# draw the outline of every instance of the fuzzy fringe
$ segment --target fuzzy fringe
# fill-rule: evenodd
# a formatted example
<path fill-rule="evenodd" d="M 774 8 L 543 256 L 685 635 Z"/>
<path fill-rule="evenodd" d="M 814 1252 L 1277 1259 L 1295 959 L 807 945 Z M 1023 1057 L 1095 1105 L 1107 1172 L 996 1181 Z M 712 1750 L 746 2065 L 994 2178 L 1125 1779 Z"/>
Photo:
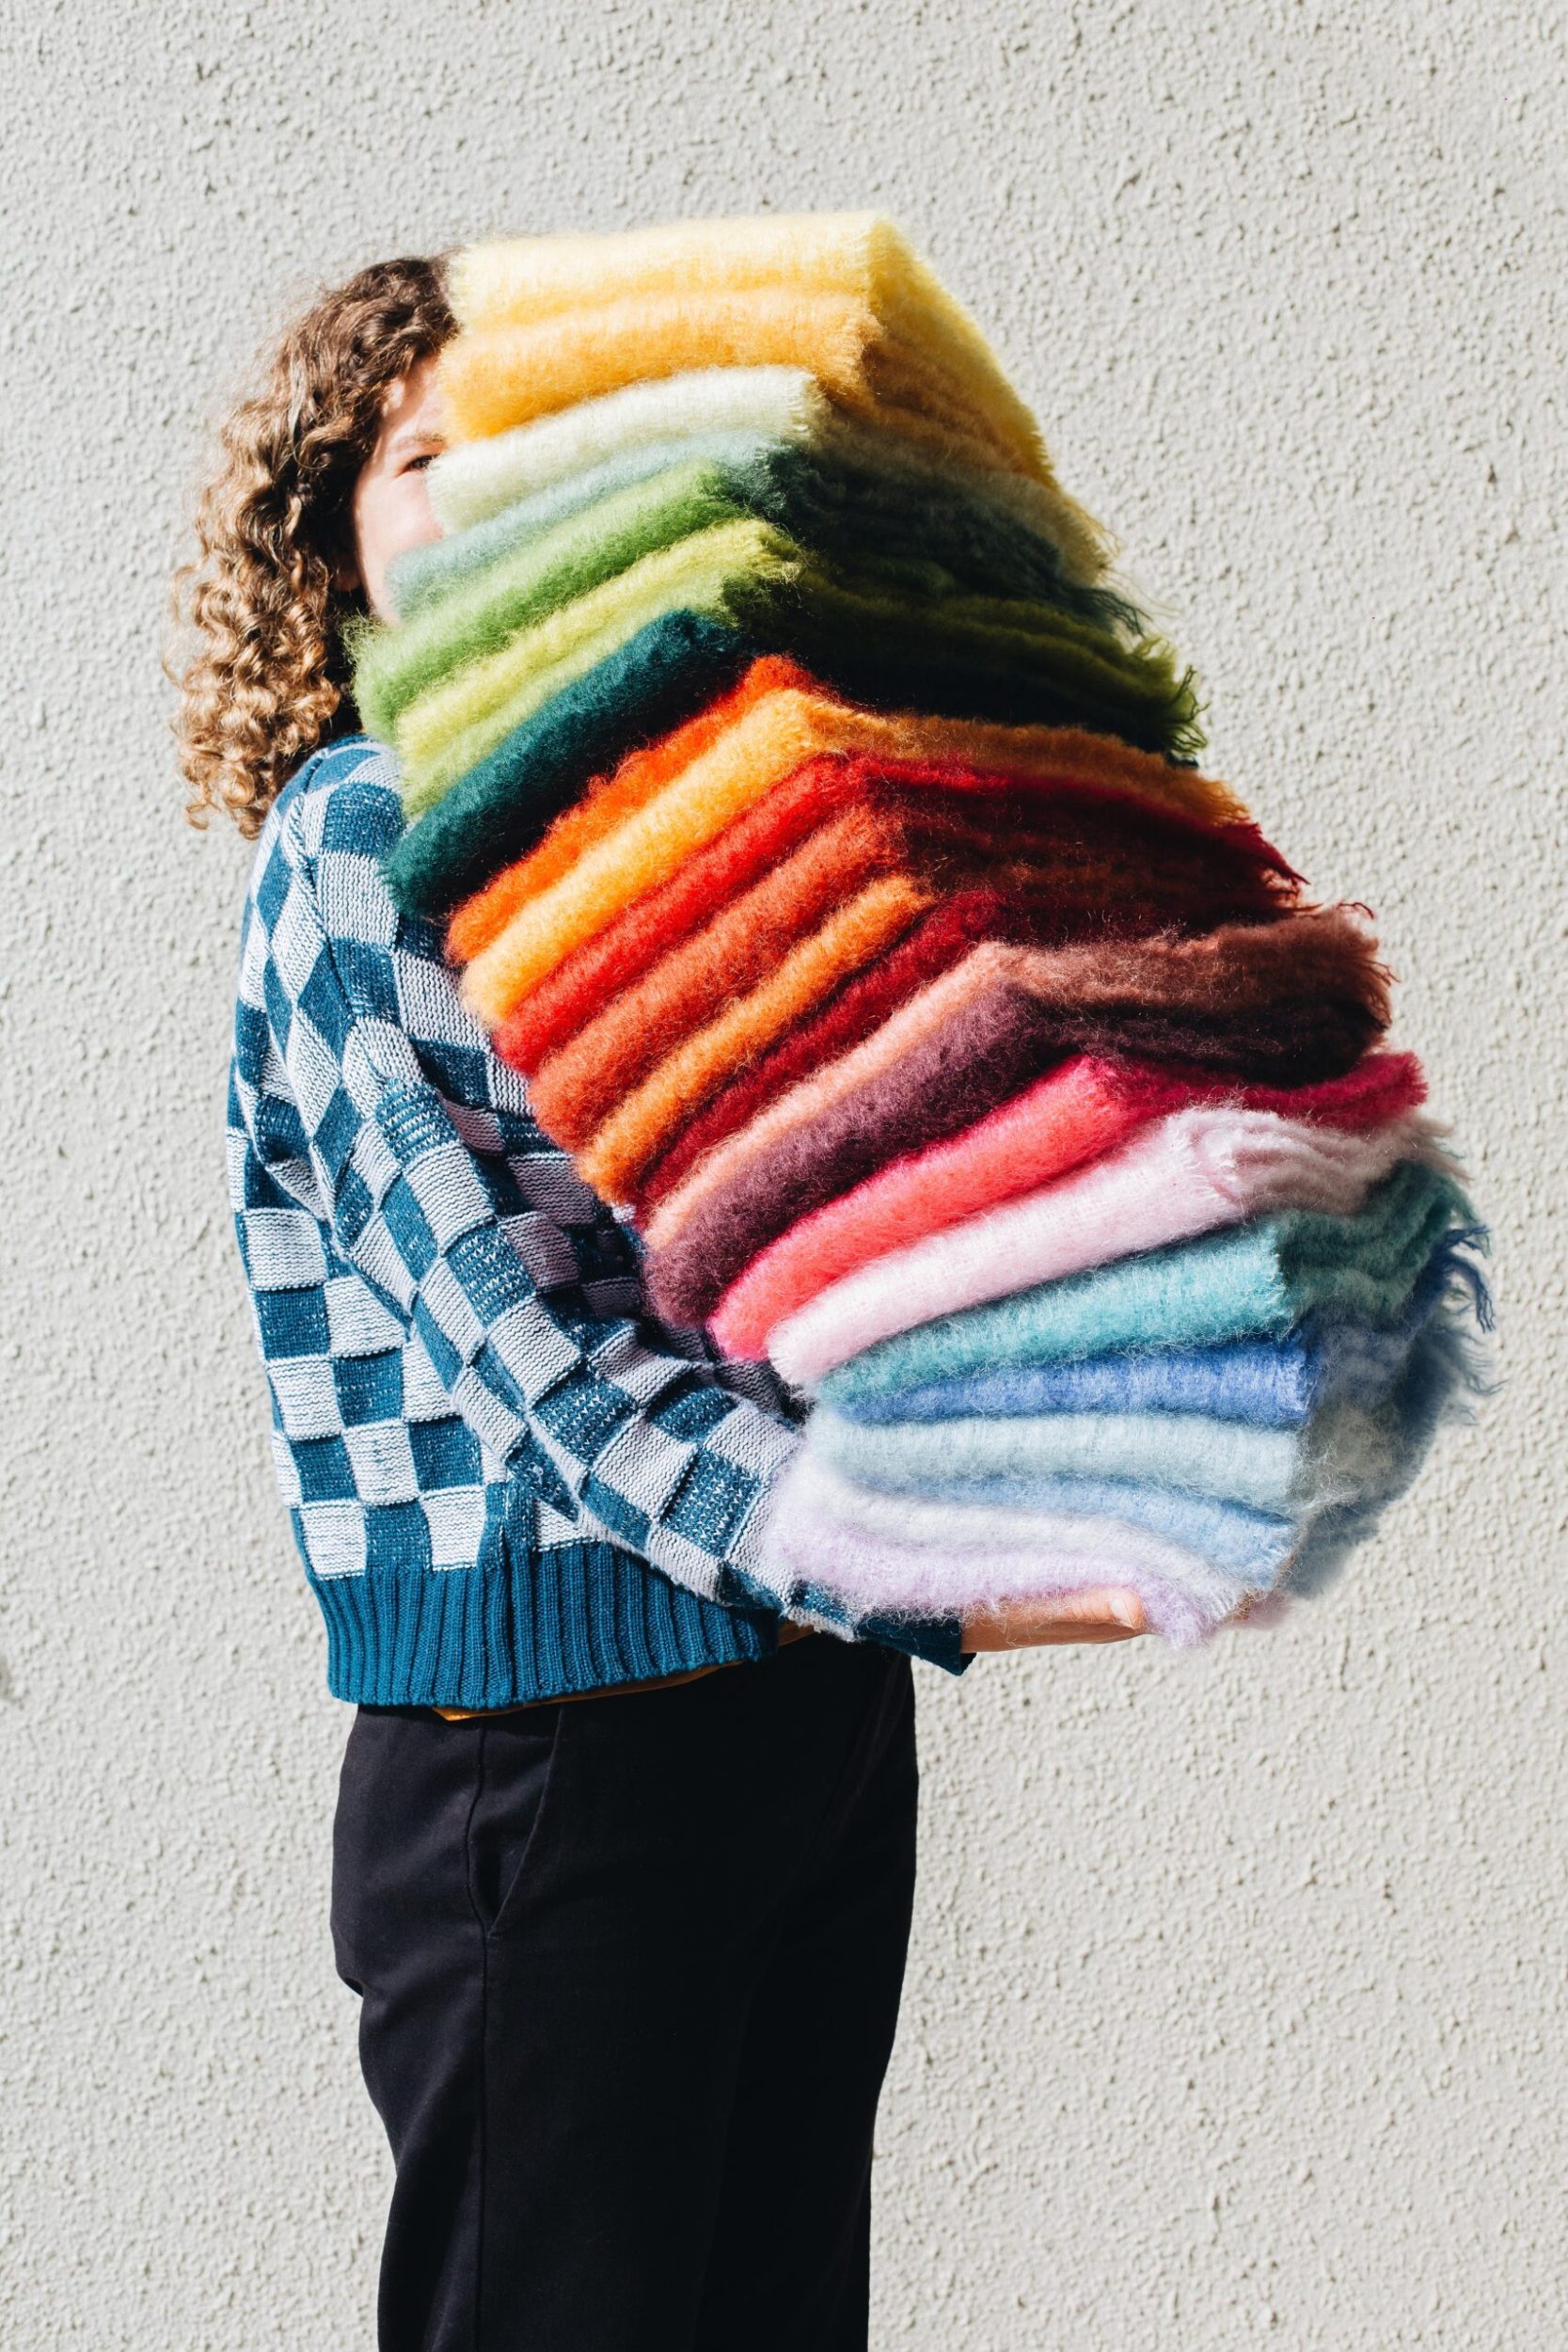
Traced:
<path fill-rule="evenodd" d="M 967 771 L 899 769 L 893 777 L 821 761 L 813 779 L 832 815 L 787 855 L 772 854 L 762 877 L 720 910 L 601 1009 L 534 1073 L 533 1106 L 551 1136 L 574 1148 L 656 1064 L 713 1018 L 713 1008 L 755 988 L 854 897 L 879 879 L 896 877 L 924 906 L 982 881 L 1026 912 L 1026 929 L 1043 945 L 1174 929 L 1200 933 L 1224 921 L 1265 918 L 1276 911 L 1276 878 L 1249 853 L 1134 804 L 1105 805 L 1074 792 L 1046 803 L 1000 795 L 977 801 Z M 731 860 L 726 832 L 690 865 Z M 794 778 L 750 815 L 782 796 L 787 820 L 795 814 Z M 636 903 L 596 938 L 601 943 L 641 915 Z M 819 997 L 800 995 L 794 1019 L 807 1018 Z M 823 968 L 831 985 L 853 968 Z"/>
<path fill-rule="evenodd" d="M 1099 586 L 1119 549 L 1114 535 L 1056 486 L 966 461 L 950 450 L 867 428 L 833 406 L 814 376 L 797 366 L 708 368 L 631 385 L 506 432 L 450 447 L 430 469 L 431 500 L 446 533 L 466 535 L 493 523 L 522 530 L 546 527 L 609 488 L 653 473 L 690 453 L 734 454 L 768 443 L 844 455 L 911 494 L 960 485 L 965 495 L 1022 533 L 1057 546 L 1073 580 Z"/>
<path fill-rule="evenodd" d="M 872 712 L 776 657 L 758 664 L 711 718 L 628 757 L 615 774 L 590 785 L 578 805 L 563 813 L 533 851 L 463 909 L 451 930 L 452 952 L 466 961 L 497 944 L 524 911 L 538 908 L 548 926 L 547 891 L 595 859 L 633 877 L 636 896 L 654 886 L 803 765 L 825 755 L 858 755 L 879 766 L 932 764 L 988 777 L 1016 792 L 1053 787 L 1117 793 L 1213 830 L 1230 829 L 1287 880 L 1297 879 L 1259 835 L 1238 796 L 1224 784 L 1089 728 L 1009 726 L 908 711 Z M 660 843 L 670 850 L 651 871 L 649 862 Z"/>
<path fill-rule="evenodd" d="M 698 368 L 803 365 L 844 407 L 897 430 L 972 450 L 976 461 L 1054 481 L 1034 417 L 1007 381 L 977 326 L 883 215 L 800 215 L 686 223 L 599 238 L 532 239 L 473 248 L 454 263 L 457 310 L 465 329 L 442 357 L 442 385 L 455 437 L 473 439 L 625 385 Z"/>
<path fill-rule="evenodd" d="M 1383 1404 L 1404 1371 L 1415 1338 L 1443 1307 L 1443 1282 L 1428 1268 L 1401 1320 L 1386 1329 L 1316 1314 L 1275 1339 L 1232 1341 L 1207 1347 L 1125 1351 L 1065 1362 L 999 1368 L 879 1396 L 845 1400 L 838 1408 L 849 1420 L 911 1422 L 996 1415 L 1016 1418 L 1054 1412 L 1178 1412 L 1275 1428 L 1299 1426 L 1323 1407 L 1341 1401 L 1370 1407 Z"/>
<path fill-rule="evenodd" d="M 488 517 L 474 528 L 407 551 L 393 562 L 388 579 L 398 616 L 408 623 L 571 526 L 590 529 L 634 490 L 653 500 L 695 468 L 732 510 L 763 518 L 820 551 L 856 564 L 902 564 L 940 588 L 955 582 L 984 595 L 1034 596 L 1097 628 L 1137 638 L 1147 632 L 1148 618 L 1122 588 L 1080 580 L 1054 530 L 1026 521 L 985 486 L 999 477 L 925 462 L 907 445 L 830 412 L 834 425 L 809 437 L 705 432 L 626 452 Z M 1052 495 L 1036 489 L 1037 502 L 1049 507 Z"/>
<path fill-rule="evenodd" d="M 397 709 L 393 739 L 410 812 L 422 813 L 564 686 L 586 675 L 643 628 L 672 611 L 690 611 L 725 624 L 759 647 L 793 653 L 861 701 L 895 708 L 912 703 L 957 718 L 984 711 L 998 721 L 1082 725 L 1173 757 L 1196 752 L 1203 740 L 1192 670 L 1179 672 L 1170 644 L 1153 636 L 1127 644 L 1036 599 L 989 597 L 911 580 L 898 568 L 832 563 L 765 522 L 722 519 L 650 551 L 503 638 L 504 604 L 484 607 L 481 624 L 445 645 L 446 669 L 410 701 L 403 699 L 402 632 L 370 623 L 353 631 L 356 700 Z M 410 634 L 417 654 L 424 633 L 422 622 Z"/>
<path fill-rule="evenodd" d="M 578 968 L 576 1056 L 596 1058 L 613 1038 L 642 1032 L 644 1057 L 669 1037 L 677 999 L 709 1009 L 879 872 L 898 871 L 933 899 L 984 885 L 1027 912 L 1024 932 L 1044 946 L 1091 938 L 1128 938 L 1170 930 L 1199 934 L 1228 921 L 1262 921 L 1287 910 L 1291 890 L 1264 845 L 1231 828 L 1219 834 L 1118 794 L 1034 783 L 1025 790 L 961 768 L 836 756 L 809 761 L 564 960 Z M 564 1011 L 560 966 L 506 1016 L 502 1052 L 514 1061 L 533 997 L 548 989 L 558 1022 Z M 615 969 L 628 981 L 617 1002 L 606 1000 L 605 977 Z M 819 821 L 801 842 L 802 812 L 814 805 Z"/>
<path fill-rule="evenodd" d="M 1138 1593 L 1151 1629 L 1175 1646 L 1198 1643 L 1233 1613 L 1250 1588 L 1182 1547 L 1127 1521 L 1073 1513 L 922 1502 L 868 1494 L 806 1455 L 796 1455 L 773 1491 L 761 1538 L 761 1556 L 776 1581 L 793 1581 L 826 1587 L 859 1615 L 903 1616 L 966 1615 L 1013 1603 L 1113 1587 Z"/>
<path fill-rule="evenodd" d="M 1186 1414 L 1050 1414 L 1027 1418 L 980 1417 L 932 1422 L 858 1423 L 819 1406 L 805 1428 L 804 1450 L 857 1483 L 885 1492 L 951 1495 L 988 1479 L 1075 1476 L 1124 1482 L 1225 1502 L 1303 1524 L 1321 1512 L 1384 1490 L 1400 1451 L 1402 1424 L 1397 1408 L 1336 1405 L 1299 1427 L 1269 1428 Z"/>

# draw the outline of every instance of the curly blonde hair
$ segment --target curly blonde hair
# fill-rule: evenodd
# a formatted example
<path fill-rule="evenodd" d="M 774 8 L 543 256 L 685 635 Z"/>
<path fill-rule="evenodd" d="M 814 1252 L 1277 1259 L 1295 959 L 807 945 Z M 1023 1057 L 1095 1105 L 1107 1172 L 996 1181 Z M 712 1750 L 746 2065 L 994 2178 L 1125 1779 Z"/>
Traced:
<path fill-rule="evenodd" d="M 375 447 L 388 394 L 413 366 L 440 348 L 455 329 L 447 296 L 444 256 L 402 258 L 372 264 L 318 298 L 287 326 L 256 393 L 237 405 L 219 430 L 216 465 L 193 516 L 197 553 L 174 574 L 171 600 L 176 626 L 196 643 L 165 663 L 181 694 L 174 723 L 182 772 L 191 789 L 186 817 L 199 828 L 214 809 L 229 813 L 247 838 L 256 835 L 273 801 L 303 757 L 355 723 L 343 644 L 343 626 L 365 608 L 361 591 L 341 585 L 353 567 L 351 501 L 356 476 Z"/>

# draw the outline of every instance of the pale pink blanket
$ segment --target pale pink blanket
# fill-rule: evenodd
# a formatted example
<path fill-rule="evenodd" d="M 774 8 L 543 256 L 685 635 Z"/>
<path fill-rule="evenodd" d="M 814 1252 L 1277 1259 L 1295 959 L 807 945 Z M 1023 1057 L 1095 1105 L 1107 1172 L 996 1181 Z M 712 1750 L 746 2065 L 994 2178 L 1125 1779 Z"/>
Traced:
<path fill-rule="evenodd" d="M 802 1452 L 786 1465 L 770 1500 L 759 1544 L 772 1578 L 782 1581 L 784 1572 L 825 1587 L 848 1604 L 855 1615 L 964 1616 L 1007 1604 L 1105 1588 L 1131 1590 L 1142 1598 L 1150 1629 L 1182 1647 L 1203 1641 L 1241 1605 L 1247 1587 L 1178 1544 L 1136 1526 L 1107 1518 L 915 1500 L 863 1490 Z"/>
<path fill-rule="evenodd" d="M 793 1384 L 807 1384 L 879 1341 L 943 1314 L 1228 1225 L 1292 1208 L 1343 1216 L 1358 1211 L 1368 1192 L 1402 1160 L 1433 1155 L 1436 1130 L 1420 1113 L 1365 1131 L 1345 1130 L 1225 1104 L 1178 1111 L 1145 1127 L 1107 1156 L 1023 1196 L 879 1257 L 819 1293 L 806 1307 L 773 1328 L 768 1349 L 777 1370 Z"/>
<path fill-rule="evenodd" d="M 870 1262 L 1040 1185 L 1113 1150 L 1147 1122 L 1191 1104 L 1222 1102 L 1349 1128 L 1374 1126 L 1415 1109 L 1424 1098 L 1424 1082 L 1415 1055 L 1378 1052 L 1338 1079 L 1290 1089 L 1185 1076 L 1151 1063 L 1076 1056 L 957 1135 L 897 1159 L 800 1220 L 759 1252 L 727 1290 L 710 1320 L 714 1336 L 732 1359 L 764 1358 L 773 1328 L 824 1290 Z"/>

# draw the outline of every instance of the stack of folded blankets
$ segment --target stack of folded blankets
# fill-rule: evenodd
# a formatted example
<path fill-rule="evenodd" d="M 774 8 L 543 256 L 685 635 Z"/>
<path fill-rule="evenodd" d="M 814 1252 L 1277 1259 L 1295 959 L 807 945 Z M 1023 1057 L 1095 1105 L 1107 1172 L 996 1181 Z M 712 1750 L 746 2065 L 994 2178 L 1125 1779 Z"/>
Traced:
<path fill-rule="evenodd" d="M 831 1615 L 946 1614 L 1111 1584 L 1138 1591 L 1152 1627 L 1180 1645 L 1320 1586 L 1412 1475 L 1442 1412 L 1474 1381 L 1466 1320 L 1487 1304 L 1470 1251 L 1484 1238 L 1430 1119 L 1416 1058 L 1387 1048 L 1388 980 L 1361 911 L 1316 904 L 1227 787 L 1204 774 L 1195 683 L 1112 574 L 1113 542 L 1056 483 L 1038 429 L 970 319 L 885 219 L 856 215 L 769 218 L 479 246 L 454 264 L 459 333 L 440 363 L 452 444 L 431 470 L 444 537 L 394 568 L 395 623 L 366 628 L 356 650 L 364 722 L 395 748 L 408 820 L 388 872 L 406 913 L 441 921 L 466 1001 L 528 1085 L 536 1120 L 638 1234 L 652 1305 L 737 1359 L 767 1359 L 810 1411 L 762 1531 L 773 1576 Z"/>

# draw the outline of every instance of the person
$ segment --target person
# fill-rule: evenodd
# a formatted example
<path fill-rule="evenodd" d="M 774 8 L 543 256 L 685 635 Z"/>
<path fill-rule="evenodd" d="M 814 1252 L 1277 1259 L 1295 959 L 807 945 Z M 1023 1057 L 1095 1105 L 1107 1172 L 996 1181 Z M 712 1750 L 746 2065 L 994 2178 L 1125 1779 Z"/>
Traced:
<path fill-rule="evenodd" d="M 762 1367 L 726 1363 L 705 1333 L 657 1323 L 641 1292 L 639 1238 L 533 1122 L 524 1082 L 496 1057 L 460 1003 L 437 930 L 398 912 L 380 871 L 402 821 L 392 758 L 357 727 L 342 637 L 356 614 L 385 615 L 393 557 L 436 534 L 424 469 L 442 446 L 436 358 L 453 329 L 439 260 L 376 263 L 312 302 L 281 337 L 258 389 L 230 414 L 173 596 L 184 632 L 177 739 L 194 822 L 224 811 L 257 846 L 243 925 L 228 1120 L 230 1194 L 271 1400 L 273 1451 L 294 1537 L 326 1627 L 328 1687 L 353 1707 L 334 1824 L 331 1927 L 339 1973 L 358 1995 L 361 2066 L 396 2160 L 377 2298 L 382 2352 L 847 2352 L 867 2343 L 872 2127 L 896 2021 L 914 1889 L 918 1780 L 911 1658 L 960 1674 L 981 1649 L 1128 1637 L 1143 1629 L 1136 1597 L 1113 1591 L 969 1622 L 844 1621 L 821 1597 L 770 1584 L 762 1540 L 769 1484 L 799 1442 L 805 1402 Z"/>

